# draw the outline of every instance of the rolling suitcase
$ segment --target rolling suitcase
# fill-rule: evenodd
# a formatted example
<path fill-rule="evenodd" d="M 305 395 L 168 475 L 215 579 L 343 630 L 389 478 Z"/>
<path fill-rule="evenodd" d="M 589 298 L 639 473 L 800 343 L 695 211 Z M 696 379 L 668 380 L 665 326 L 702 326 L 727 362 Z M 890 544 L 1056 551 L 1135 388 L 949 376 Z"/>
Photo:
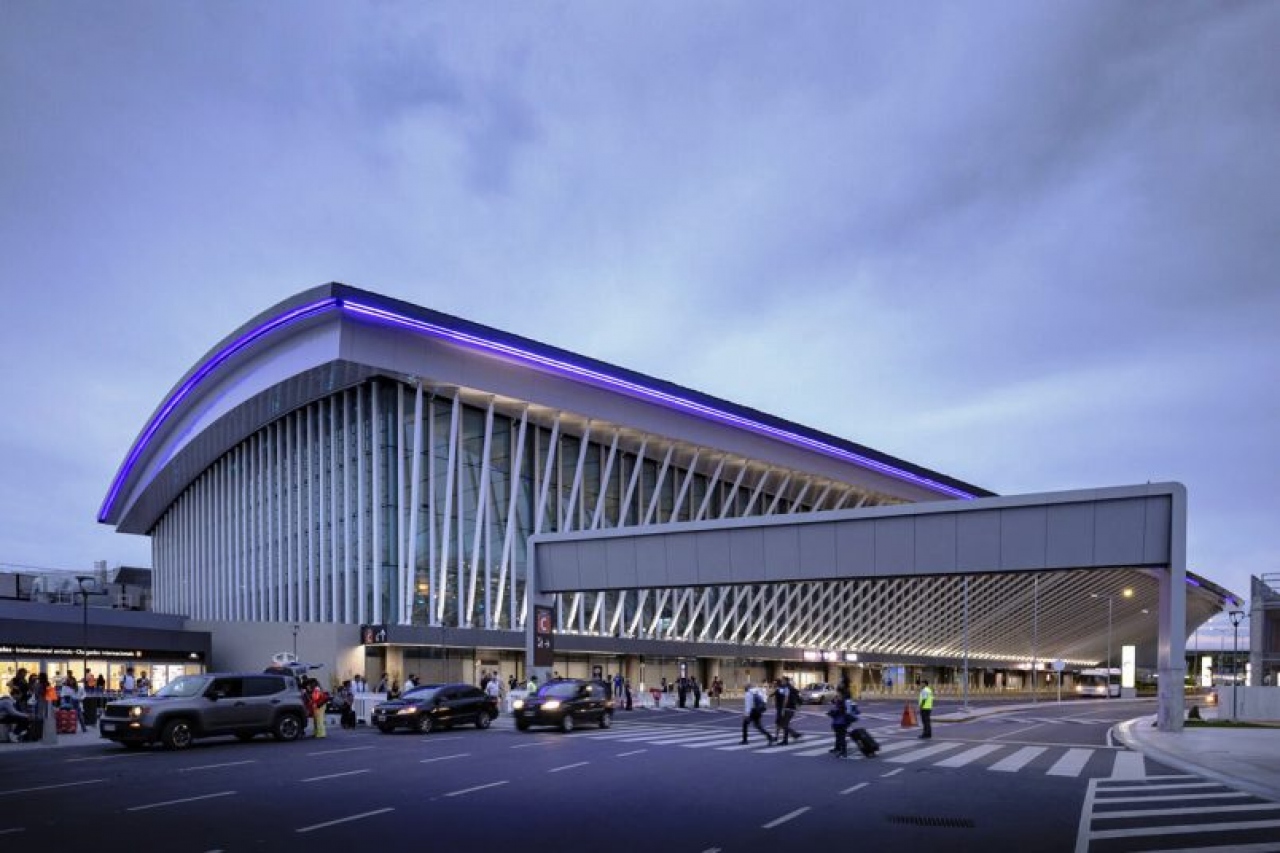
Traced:
<path fill-rule="evenodd" d="M 867 757 L 872 757 L 879 751 L 880 747 L 877 741 L 863 728 L 857 728 L 852 730 L 850 735 L 857 745 L 862 754 Z"/>

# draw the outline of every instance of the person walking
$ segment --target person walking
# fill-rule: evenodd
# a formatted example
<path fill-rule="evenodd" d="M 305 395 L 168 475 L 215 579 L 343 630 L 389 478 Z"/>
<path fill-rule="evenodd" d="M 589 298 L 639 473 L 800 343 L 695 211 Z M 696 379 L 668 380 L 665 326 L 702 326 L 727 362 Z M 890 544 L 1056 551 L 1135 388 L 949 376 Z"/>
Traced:
<path fill-rule="evenodd" d="M 830 751 L 840 758 L 847 758 L 847 730 L 852 721 L 850 717 L 845 699 L 838 694 L 832 701 L 826 714 L 831 718 L 831 725 L 835 738 L 834 746 Z"/>
<path fill-rule="evenodd" d="M 723 691 L 723 683 L 719 675 L 714 677 L 709 690 L 712 706 L 716 708 L 721 708 L 721 698 Z"/>
<path fill-rule="evenodd" d="M 774 695 L 775 703 L 777 737 L 780 737 L 783 745 L 788 744 L 790 738 L 794 737 L 798 741 L 802 738 L 801 734 L 792 727 L 791 723 L 799 707 L 799 693 L 792 684 L 789 677 L 783 676 Z"/>
<path fill-rule="evenodd" d="M 933 692 L 930 687 L 928 680 L 922 680 L 922 686 L 918 698 L 918 707 L 923 730 L 920 739 L 931 739 L 932 735 L 931 720 L 931 715 L 933 707 Z"/>
<path fill-rule="evenodd" d="M 742 738 L 741 743 L 745 746 L 748 742 L 748 728 L 753 725 L 767 740 L 768 745 L 772 746 L 776 738 L 762 726 L 762 718 L 767 706 L 767 700 L 763 688 L 758 688 L 748 681 L 744 695 L 744 715 L 742 725 Z"/>

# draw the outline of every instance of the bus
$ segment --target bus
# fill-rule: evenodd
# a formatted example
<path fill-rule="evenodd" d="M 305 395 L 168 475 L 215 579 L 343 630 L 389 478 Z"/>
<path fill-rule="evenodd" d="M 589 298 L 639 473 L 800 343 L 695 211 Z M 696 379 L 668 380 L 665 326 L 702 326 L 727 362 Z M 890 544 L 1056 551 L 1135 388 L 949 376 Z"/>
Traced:
<path fill-rule="evenodd" d="M 1120 696 L 1120 668 L 1097 668 L 1081 670 L 1075 677 L 1075 691 L 1078 696 L 1103 698 Z"/>

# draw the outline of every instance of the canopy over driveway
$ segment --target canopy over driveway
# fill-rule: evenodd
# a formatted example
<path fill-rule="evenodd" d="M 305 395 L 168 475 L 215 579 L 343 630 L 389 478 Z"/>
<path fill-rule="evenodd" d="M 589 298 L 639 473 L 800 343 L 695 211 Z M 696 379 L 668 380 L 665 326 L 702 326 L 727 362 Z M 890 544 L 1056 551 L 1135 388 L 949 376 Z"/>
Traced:
<path fill-rule="evenodd" d="M 1159 680 L 1158 728 L 1170 732 L 1183 727 L 1184 644 L 1187 631 L 1186 491 L 1180 483 L 1165 483 L 1064 492 L 910 504 L 855 510 L 657 526 L 651 528 L 555 534 L 531 537 L 534 603 L 543 603 L 553 593 L 668 587 L 701 588 L 808 581 L 853 580 L 879 582 L 899 579 L 910 586 L 965 589 L 965 602 L 953 597 L 947 618 L 954 622 L 964 609 L 998 614 L 1001 599 L 1039 577 L 1056 578 L 1055 586 L 1075 593 L 1057 596 L 1058 605 L 1036 615 L 1047 636 L 1069 640 L 1074 625 L 1083 646 L 1099 642 L 1093 618 L 1110 610 L 1118 591 L 1127 584 L 1147 584 L 1158 595 L 1156 657 Z M 916 634 L 927 634 L 937 606 L 913 607 L 909 587 L 893 617 Z M 1197 624 L 1221 607 L 1221 596 L 1206 590 L 1195 597 Z M 1005 652 L 1010 660 L 1025 655 L 1026 643 L 1019 637 Z M 1000 637 L 999 618 L 987 619 L 991 637 Z M 970 576 L 984 600 L 971 603 Z"/>

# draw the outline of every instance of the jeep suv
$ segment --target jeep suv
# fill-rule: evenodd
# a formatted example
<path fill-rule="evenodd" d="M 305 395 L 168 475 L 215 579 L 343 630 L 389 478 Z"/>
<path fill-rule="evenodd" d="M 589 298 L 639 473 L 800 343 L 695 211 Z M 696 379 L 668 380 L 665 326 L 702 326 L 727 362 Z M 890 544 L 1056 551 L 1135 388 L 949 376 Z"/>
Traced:
<path fill-rule="evenodd" d="M 281 674 L 213 674 L 180 676 L 149 697 L 125 697 L 107 704 L 99 724 L 100 736 L 134 749 L 156 741 L 172 749 L 185 749 L 197 738 L 231 734 L 245 742 L 258 734 L 271 733 L 276 740 L 291 741 L 303 736 L 307 718 L 298 683 L 292 676 Z"/>
<path fill-rule="evenodd" d="M 580 723 L 597 723 L 602 729 L 611 726 L 614 707 L 610 686 L 601 680 L 558 679 L 547 682 L 533 695 L 514 701 L 512 705 L 516 728 L 522 732 L 533 726 L 555 726 L 566 732 L 572 731 Z"/>

